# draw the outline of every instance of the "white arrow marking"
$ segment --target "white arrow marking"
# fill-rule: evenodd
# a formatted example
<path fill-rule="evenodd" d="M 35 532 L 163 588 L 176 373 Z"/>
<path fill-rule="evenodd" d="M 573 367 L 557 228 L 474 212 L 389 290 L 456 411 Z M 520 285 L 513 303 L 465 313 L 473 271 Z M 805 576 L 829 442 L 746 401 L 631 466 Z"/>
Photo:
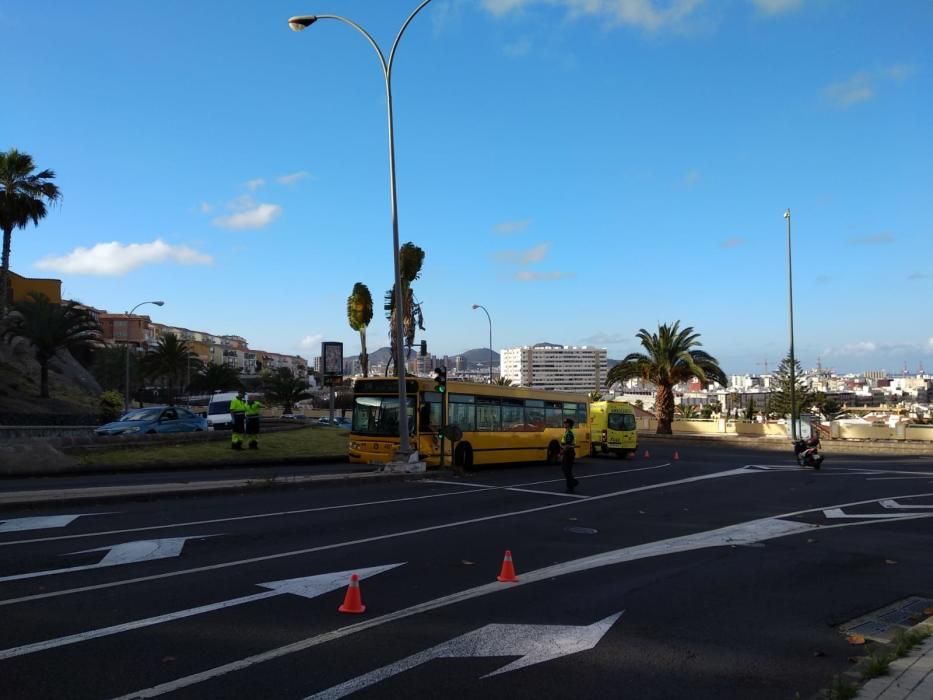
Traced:
<path fill-rule="evenodd" d="M 137 541 L 110 546 L 80 551 L 71 554 L 79 554 L 100 551 L 108 552 L 99 563 L 94 564 L 0 577 L 0 582 L 12 581 L 64 573 L 76 572 L 158 559 L 177 557 L 181 552 L 186 540 L 201 539 L 217 535 L 206 535 L 196 536 Z"/>
<path fill-rule="evenodd" d="M 286 594 L 296 595 L 310 599 L 347 586 L 351 574 L 356 573 L 361 580 L 401 566 L 403 563 L 309 576 L 305 577 L 258 584 L 268 591 L 134 621 L 4 650 L 0 650 L 0 660 L 7 659 L 112 635 L 124 632 L 249 603 Z"/>
<path fill-rule="evenodd" d="M 18 531 L 41 529 L 58 528 L 65 527 L 78 518 L 87 516 L 111 514 L 109 513 L 84 513 L 82 514 L 72 514 L 48 516 L 38 516 L 4 520 L 0 520 L 0 533 Z"/>
<path fill-rule="evenodd" d="M 313 695 L 305 700 L 330 700 L 344 697 L 437 658 L 520 656 L 517 660 L 483 677 L 485 678 L 594 648 L 623 612 L 619 612 L 588 626 L 520 625 L 491 624 L 432 648 L 426 650 Z"/>
<path fill-rule="evenodd" d="M 847 514 L 840 508 L 827 509 L 822 512 L 827 519 L 894 519 L 903 518 L 911 514 L 888 513 L 874 514 Z"/>
<path fill-rule="evenodd" d="M 910 510 L 933 509 L 933 505 L 903 505 L 894 500 L 883 500 L 879 502 L 884 508 L 891 509 L 905 509 Z"/>

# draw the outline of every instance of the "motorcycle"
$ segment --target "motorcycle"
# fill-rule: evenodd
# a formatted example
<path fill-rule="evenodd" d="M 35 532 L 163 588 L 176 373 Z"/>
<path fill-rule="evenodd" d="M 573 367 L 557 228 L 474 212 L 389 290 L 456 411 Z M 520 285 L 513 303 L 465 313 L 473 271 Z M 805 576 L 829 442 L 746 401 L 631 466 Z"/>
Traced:
<path fill-rule="evenodd" d="M 794 452 L 798 465 L 802 467 L 811 467 L 817 470 L 820 469 L 824 457 L 819 453 L 820 441 L 818 434 L 814 434 L 807 440 L 800 439 L 794 443 Z"/>

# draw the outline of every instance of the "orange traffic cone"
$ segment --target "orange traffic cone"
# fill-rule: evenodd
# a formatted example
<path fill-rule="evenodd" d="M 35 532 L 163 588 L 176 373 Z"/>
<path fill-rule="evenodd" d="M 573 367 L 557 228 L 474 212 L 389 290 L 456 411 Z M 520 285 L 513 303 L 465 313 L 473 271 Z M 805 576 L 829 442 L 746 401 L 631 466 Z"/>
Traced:
<path fill-rule="evenodd" d="M 357 574 L 351 574 L 350 583 L 346 593 L 344 602 L 337 610 L 344 613 L 363 613 L 366 608 L 362 603 L 359 585 L 359 578 Z"/>
<path fill-rule="evenodd" d="M 675 450 L 673 456 L 673 460 L 678 461 L 676 460 L 680 460 L 678 451 Z"/>
<path fill-rule="evenodd" d="M 503 582 L 518 582 L 518 578 L 516 576 L 513 564 L 512 556 L 510 551 L 506 550 L 500 573 L 497 578 L 498 581 Z"/>
<path fill-rule="evenodd" d="M 635 458 L 635 454 L 634 451 L 631 451 L 627 453 L 626 458 L 629 459 L 633 459 Z"/>
<path fill-rule="evenodd" d="M 646 449 L 644 452 L 644 453 L 643 457 L 647 459 L 648 458 L 650 458 L 650 455 L 648 450 Z"/>

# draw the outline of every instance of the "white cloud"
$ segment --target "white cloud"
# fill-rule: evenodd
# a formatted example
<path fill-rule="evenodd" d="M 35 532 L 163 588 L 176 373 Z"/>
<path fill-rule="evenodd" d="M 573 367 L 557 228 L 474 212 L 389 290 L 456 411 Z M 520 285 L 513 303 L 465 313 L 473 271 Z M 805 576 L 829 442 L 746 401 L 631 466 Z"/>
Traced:
<path fill-rule="evenodd" d="M 309 176 L 309 173 L 305 171 L 298 171 L 283 176 L 279 176 L 276 180 L 279 184 L 288 185 L 293 185 Z"/>
<path fill-rule="evenodd" d="M 501 251 L 496 254 L 496 259 L 505 262 L 523 265 L 543 260 L 546 256 L 550 246 L 550 243 L 543 243 L 525 250 L 511 251 Z"/>
<path fill-rule="evenodd" d="M 212 257 L 184 245 L 172 246 L 158 239 L 150 243 L 123 244 L 119 242 L 99 243 L 90 248 L 79 247 L 64 256 L 49 256 L 35 263 L 35 268 L 69 274 L 103 276 L 121 276 L 144 265 L 171 262 L 184 265 L 208 265 L 213 263 Z"/>
<path fill-rule="evenodd" d="M 722 247 L 728 249 L 735 248 L 740 246 L 744 244 L 744 240 L 741 238 L 729 238 L 722 243 Z"/>
<path fill-rule="evenodd" d="M 493 226 L 493 232 L 498 234 L 505 235 L 516 234 L 524 232 L 529 227 L 532 222 L 529 218 L 525 220 L 511 221 L 502 222 Z"/>
<path fill-rule="evenodd" d="M 826 98 L 838 107 L 846 108 L 858 103 L 872 99 L 876 94 L 870 76 L 864 72 L 859 72 L 847 80 L 827 86 L 823 91 Z"/>
<path fill-rule="evenodd" d="M 312 335 L 308 335 L 301 339 L 298 344 L 300 348 L 307 350 L 314 349 L 319 349 L 320 344 L 323 340 L 323 334 L 314 334 Z"/>
<path fill-rule="evenodd" d="M 236 213 L 215 218 L 212 223 L 218 227 L 241 230 L 246 229 L 257 229 L 265 227 L 274 221 L 282 212 L 281 206 L 275 204 L 257 203 L 248 195 L 242 195 L 227 205 Z"/>
<path fill-rule="evenodd" d="M 212 212 L 214 206 L 208 202 L 201 202 L 199 206 L 199 210 L 204 214 L 208 214 Z"/>
<path fill-rule="evenodd" d="M 571 16 L 590 16 L 601 17 L 614 24 L 621 24 L 640 27 L 652 31 L 682 24 L 702 4 L 703 0 L 668 0 L 661 2 L 654 0 L 483 0 L 483 7 L 494 16 L 502 16 L 536 4 L 556 5 L 565 7 Z"/>
<path fill-rule="evenodd" d="M 515 279 L 519 281 L 550 281 L 576 277 L 574 273 L 560 272 L 557 271 L 547 272 L 518 271 L 515 275 Z"/>
<path fill-rule="evenodd" d="M 802 4 L 802 0 L 751 0 L 754 5 L 762 12 L 768 14 L 777 14 L 796 9 Z"/>
<path fill-rule="evenodd" d="M 582 339 L 582 343 L 589 345 L 614 345 L 627 343 L 633 340 L 633 336 L 626 336 L 620 333 L 611 333 L 599 332 L 591 336 Z"/>
<path fill-rule="evenodd" d="M 256 178 L 246 182 L 245 185 L 246 188 L 251 191 L 255 191 L 260 188 L 267 184 L 263 178 Z"/>
<path fill-rule="evenodd" d="M 847 108 L 859 103 L 873 99 L 877 94 L 879 84 L 894 82 L 902 83 L 914 74 L 915 70 L 914 66 L 903 64 L 897 64 L 871 71 L 861 71 L 846 80 L 831 84 L 823 89 L 824 96 L 832 103 L 838 107 Z"/>

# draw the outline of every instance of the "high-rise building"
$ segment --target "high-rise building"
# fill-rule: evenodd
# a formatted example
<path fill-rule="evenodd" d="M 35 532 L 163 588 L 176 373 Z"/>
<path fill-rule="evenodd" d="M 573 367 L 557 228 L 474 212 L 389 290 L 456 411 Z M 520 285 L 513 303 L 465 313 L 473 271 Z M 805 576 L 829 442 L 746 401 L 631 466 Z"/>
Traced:
<path fill-rule="evenodd" d="M 607 369 L 607 350 L 598 348 L 561 346 L 543 343 L 538 345 L 503 349 L 501 353 L 501 376 L 511 380 L 514 385 L 560 391 L 589 392 L 605 389 Z"/>

